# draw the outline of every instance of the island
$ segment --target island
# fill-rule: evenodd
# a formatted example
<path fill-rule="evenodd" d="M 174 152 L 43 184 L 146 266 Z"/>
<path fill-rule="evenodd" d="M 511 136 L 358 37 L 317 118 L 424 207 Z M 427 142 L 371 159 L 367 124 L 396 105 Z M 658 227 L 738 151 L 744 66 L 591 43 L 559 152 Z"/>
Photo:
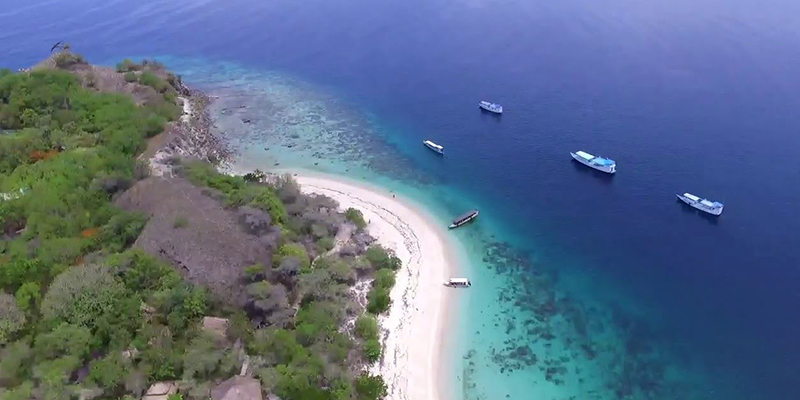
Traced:
<path fill-rule="evenodd" d="M 391 399 L 434 400 L 446 397 L 439 383 L 444 332 L 451 293 L 442 284 L 451 273 L 455 256 L 442 231 L 424 210 L 381 189 L 335 177 L 303 172 L 233 171 L 225 167 L 235 155 L 226 147 L 225 138 L 214 134 L 206 107 L 211 99 L 188 86 L 156 60 L 123 61 L 114 68 L 90 64 L 63 44 L 46 60 L 30 69 L 0 72 L 0 399 L 213 399 L 356 400 Z"/>

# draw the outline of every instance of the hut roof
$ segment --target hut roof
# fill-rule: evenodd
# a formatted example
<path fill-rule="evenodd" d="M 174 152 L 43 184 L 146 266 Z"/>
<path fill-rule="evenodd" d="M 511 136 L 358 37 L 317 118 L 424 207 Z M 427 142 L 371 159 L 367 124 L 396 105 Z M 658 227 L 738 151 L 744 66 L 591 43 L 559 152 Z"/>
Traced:
<path fill-rule="evenodd" d="M 262 400 L 261 389 L 260 382 L 256 379 L 249 377 L 241 376 L 237 375 L 221 383 L 211 391 L 211 396 L 213 400 Z"/>

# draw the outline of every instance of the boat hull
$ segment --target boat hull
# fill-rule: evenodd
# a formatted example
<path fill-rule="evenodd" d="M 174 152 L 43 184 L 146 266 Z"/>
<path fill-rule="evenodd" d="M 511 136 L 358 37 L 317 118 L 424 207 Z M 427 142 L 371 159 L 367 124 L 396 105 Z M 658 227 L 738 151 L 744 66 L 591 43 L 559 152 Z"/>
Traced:
<path fill-rule="evenodd" d="M 720 216 L 723 211 L 724 207 L 712 208 L 708 208 L 701 205 L 700 203 L 681 195 L 677 194 L 676 195 L 679 199 L 686 204 L 696 209 L 711 215 Z"/>
<path fill-rule="evenodd" d="M 571 155 L 573 159 L 586 166 L 599 171 L 609 174 L 616 174 L 616 165 L 614 164 L 606 166 L 594 164 L 576 154 L 571 152 Z"/>
<path fill-rule="evenodd" d="M 503 113 L 503 112 L 502 108 L 498 109 L 495 109 L 491 108 L 487 105 L 480 103 L 479 102 L 479 107 L 483 110 L 491 113 L 498 114 L 498 115 Z"/>
<path fill-rule="evenodd" d="M 450 229 L 454 229 L 462 226 L 476 219 L 479 214 L 477 211 L 475 213 L 464 219 L 456 222 L 451 223 L 448 228 Z"/>
<path fill-rule="evenodd" d="M 443 155 L 444 153 L 443 148 L 439 148 L 432 146 L 429 144 L 425 142 L 423 142 L 424 146 L 438 154 Z"/>

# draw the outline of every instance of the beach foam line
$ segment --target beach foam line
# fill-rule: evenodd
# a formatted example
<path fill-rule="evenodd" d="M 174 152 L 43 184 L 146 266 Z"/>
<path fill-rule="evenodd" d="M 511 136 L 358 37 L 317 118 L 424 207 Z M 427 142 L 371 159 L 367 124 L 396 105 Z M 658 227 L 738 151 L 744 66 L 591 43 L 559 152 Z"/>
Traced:
<path fill-rule="evenodd" d="M 443 354 L 445 329 L 452 304 L 452 290 L 442 285 L 455 270 L 455 254 L 445 235 L 446 229 L 438 227 L 426 213 L 383 190 L 328 176 L 298 172 L 294 177 L 304 193 L 321 194 L 335 199 L 343 210 L 350 207 L 360 209 L 368 223 L 367 231 L 383 246 L 393 250 L 403 263 L 396 276 L 396 283 L 391 293 L 392 303 L 390 310 L 379 318 L 384 353 L 381 361 L 372 367 L 370 373 L 382 375 L 387 385 L 389 400 L 447 400 L 443 393 L 448 390 L 441 385 L 444 369 Z"/>

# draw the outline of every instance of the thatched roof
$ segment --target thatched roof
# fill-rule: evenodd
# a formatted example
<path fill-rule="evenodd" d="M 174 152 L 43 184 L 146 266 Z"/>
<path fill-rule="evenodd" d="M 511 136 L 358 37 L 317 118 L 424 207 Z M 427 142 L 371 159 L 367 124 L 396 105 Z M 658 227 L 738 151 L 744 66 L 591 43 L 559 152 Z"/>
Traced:
<path fill-rule="evenodd" d="M 178 385 L 174 382 L 169 381 L 165 382 L 158 382 L 153 384 L 148 390 L 146 394 L 143 398 L 143 400 L 166 400 L 169 395 L 177 393 Z"/>
<path fill-rule="evenodd" d="M 221 383 L 211 391 L 211 396 L 213 400 L 262 400 L 261 387 L 259 380 L 249 377 L 241 376 L 237 375 Z"/>

